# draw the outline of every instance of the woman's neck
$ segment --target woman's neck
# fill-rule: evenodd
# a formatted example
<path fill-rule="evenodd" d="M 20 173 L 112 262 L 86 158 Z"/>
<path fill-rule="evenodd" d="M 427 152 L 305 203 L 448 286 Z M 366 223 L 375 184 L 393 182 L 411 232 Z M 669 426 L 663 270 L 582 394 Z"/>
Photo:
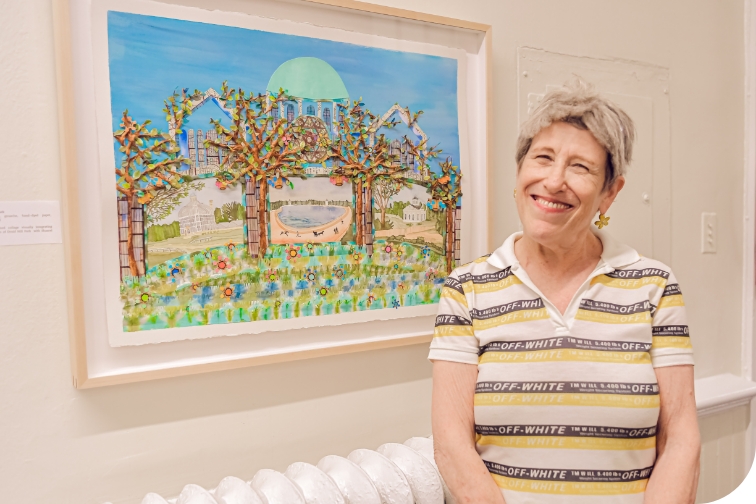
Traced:
<path fill-rule="evenodd" d="M 526 270 L 533 267 L 546 271 L 550 274 L 558 277 L 571 275 L 593 267 L 597 264 L 603 250 L 602 241 L 589 230 L 586 231 L 568 242 L 542 244 L 525 234 L 515 242 L 514 251 L 518 260 Z"/>

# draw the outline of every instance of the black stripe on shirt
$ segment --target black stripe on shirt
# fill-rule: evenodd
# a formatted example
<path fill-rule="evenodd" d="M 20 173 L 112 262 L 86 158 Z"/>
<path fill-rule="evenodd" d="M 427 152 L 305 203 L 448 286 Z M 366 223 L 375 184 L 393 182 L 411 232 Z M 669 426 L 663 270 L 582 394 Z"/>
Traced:
<path fill-rule="evenodd" d="M 585 310 L 621 315 L 628 315 L 645 312 L 651 312 L 654 310 L 654 306 L 647 300 L 637 303 L 629 305 L 621 305 L 588 299 L 585 299 L 581 301 L 579 308 Z"/>
<path fill-rule="evenodd" d="M 649 438 L 655 436 L 657 432 L 657 426 L 642 428 L 630 428 L 602 426 L 558 425 L 476 425 L 475 430 L 476 434 L 491 436 L 545 436 L 568 437 L 604 438 L 627 439 L 634 439 Z"/>
<path fill-rule="evenodd" d="M 689 329 L 687 325 L 666 325 L 664 326 L 656 326 L 652 327 L 652 336 L 680 336 L 689 337 Z"/>
<path fill-rule="evenodd" d="M 471 326 L 472 322 L 466 318 L 455 315 L 445 314 L 440 314 L 436 317 L 435 324 L 436 327 L 441 326 Z"/>
<path fill-rule="evenodd" d="M 666 286 L 663 292 L 662 297 L 670 296 L 675 295 L 681 295 L 682 293 L 679 284 L 674 283 L 676 284 L 670 284 Z"/>
<path fill-rule="evenodd" d="M 523 352 L 550 349 L 571 349 L 628 352 L 648 352 L 651 348 L 651 343 L 595 340 L 563 336 L 550 338 L 514 341 L 493 341 L 481 347 L 480 354 L 487 352 Z"/>
<path fill-rule="evenodd" d="M 639 469 L 621 471 L 593 469 L 589 470 L 579 469 L 558 469 L 526 468 L 510 466 L 483 460 L 490 473 L 512 478 L 529 480 L 575 482 L 629 482 L 642 480 L 650 477 L 653 466 Z"/>
<path fill-rule="evenodd" d="M 529 300 L 520 300 L 511 302 L 506 304 L 483 309 L 472 308 L 470 311 L 471 316 L 473 320 L 483 320 L 495 318 L 513 312 L 524 310 L 540 309 L 544 307 L 543 299 L 539 298 Z"/>
<path fill-rule="evenodd" d="M 475 393 L 575 393 L 598 394 L 633 395 L 659 395 L 658 383 L 627 383 L 605 382 L 535 382 L 498 382 L 488 381 L 477 383 Z"/>
<path fill-rule="evenodd" d="M 611 278 L 630 279 L 636 279 L 640 278 L 653 277 L 655 276 L 667 279 L 669 278 L 669 272 L 655 268 L 647 268 L 641 269 L 615 270 L 605 275 Z"/>

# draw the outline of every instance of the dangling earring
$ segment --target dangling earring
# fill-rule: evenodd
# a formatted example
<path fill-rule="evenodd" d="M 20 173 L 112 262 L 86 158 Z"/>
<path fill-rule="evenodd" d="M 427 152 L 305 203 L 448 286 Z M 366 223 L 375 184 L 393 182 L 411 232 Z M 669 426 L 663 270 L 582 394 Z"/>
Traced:
<path fill-rule="evenodd" d="M 610 217 L 607 216 L 600 212 L 599 216 L 599 220 L 595 221 L 594 224 L 599 228 L 597 229 L 601 229 L 604 227 L 609 225 L 609 223 Z"/>
<path fill-rule="evenodd" d="M 515 199 L 517 194 L 517 189 L 514 189 L 513 196 Z"/>

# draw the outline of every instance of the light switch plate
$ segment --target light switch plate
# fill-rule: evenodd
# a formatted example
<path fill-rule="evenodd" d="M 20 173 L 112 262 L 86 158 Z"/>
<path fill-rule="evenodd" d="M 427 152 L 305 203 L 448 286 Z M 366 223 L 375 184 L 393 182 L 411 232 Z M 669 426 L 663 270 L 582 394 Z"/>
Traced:
<path fill-rule="evenodd" d="M 703 212 L 702 215 L 702 227 L 701 231 L 702 243 L 702 253 L 716 253 L 717 239 L 717 224 L 716 213 Z"/>

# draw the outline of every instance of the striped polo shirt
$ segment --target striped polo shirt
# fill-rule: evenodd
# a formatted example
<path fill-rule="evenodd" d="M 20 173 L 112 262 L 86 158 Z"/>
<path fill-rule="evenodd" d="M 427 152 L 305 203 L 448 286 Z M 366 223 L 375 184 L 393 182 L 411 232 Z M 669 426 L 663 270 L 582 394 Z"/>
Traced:
<path fill-rule="evenodd" d="M 479 365 L 474 407 L 477 450 L 509 504 L 541 503 L 546 504 L 643 504 L 644 492 L 656 458 L 656 434 L 660 400 L 654 367 L 694 364 L 681 290 L 668 266 L 641 256 L 634 250 L 611 239 L 605 232 L 594 231 L 603 243 L 603 252 L 596 268 L 575 295 L 562 315 L 531 281 L 514 254 L 514 242 L 522 233 L 512 234 L 496 252 L 456 269 L 445 281 L 429 358 Z"/>

